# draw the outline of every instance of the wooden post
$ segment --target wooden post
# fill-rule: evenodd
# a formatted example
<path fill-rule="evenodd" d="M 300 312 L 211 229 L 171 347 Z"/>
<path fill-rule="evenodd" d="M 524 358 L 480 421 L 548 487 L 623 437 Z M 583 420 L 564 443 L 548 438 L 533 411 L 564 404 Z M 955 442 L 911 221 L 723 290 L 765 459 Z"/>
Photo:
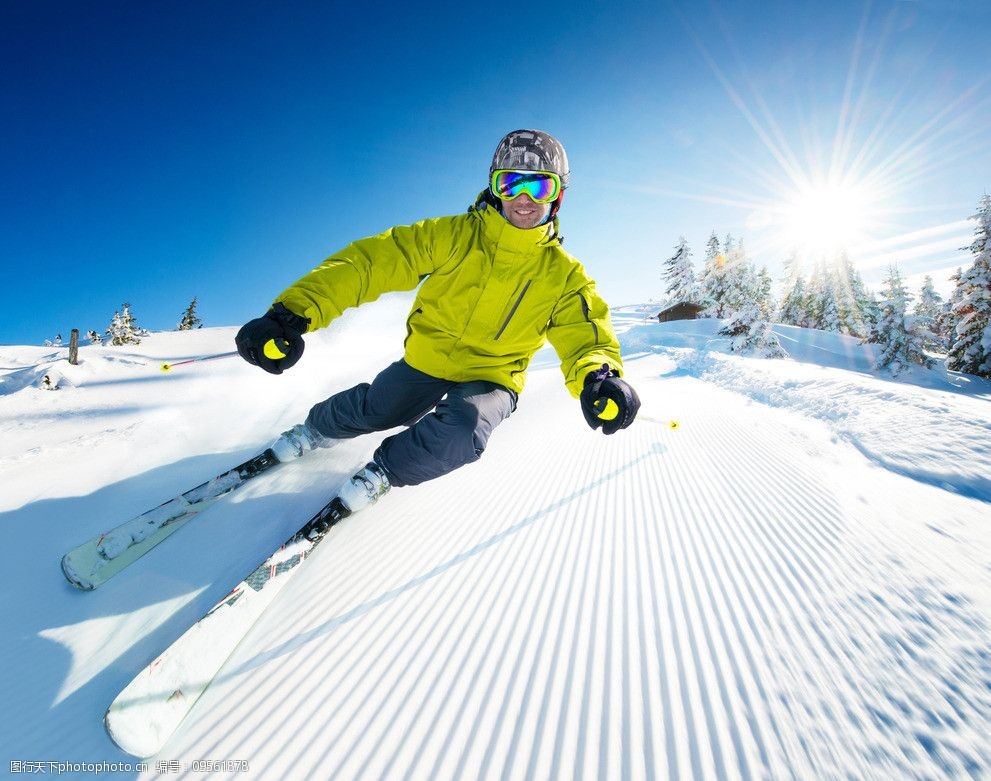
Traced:
<path fill-rule="evenodd" d="M 74 328 L 71 331 L 68 360 L 71 365 L 77 365 L 78 356 L 78 352 L 79 330 Z"/>

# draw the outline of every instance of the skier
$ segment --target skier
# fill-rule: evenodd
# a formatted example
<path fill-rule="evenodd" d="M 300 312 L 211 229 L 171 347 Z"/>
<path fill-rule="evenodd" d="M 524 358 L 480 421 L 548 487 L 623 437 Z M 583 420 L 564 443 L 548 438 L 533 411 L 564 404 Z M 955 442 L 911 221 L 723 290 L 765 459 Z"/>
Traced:
<path fill-rule="evenodd" d="M 237 351 L 246 361 L 276 375 L 293 366 L 304 352 L 303 333 L 325 327 L 347 308 L 371 301 L 386 292 L 420 288 L 408 318 L 404 358 L 384 369 L 371 383 L 362 383 L 313 406 L 306 420 L 283 434 L 272 447 L 281 462 L 365 433 L 405 426 L 405 430 L 383 440 L 366 466 L 346 482 L 337 495 L 351 512 L 362 510 L 393 487 L 416 485 L 479 459 L 494 428 L 515 410 L 529 361 L 547 338 L 558 353 L 567 388 L 578 400 L 587 423 L 609 435 L 632 424 L 640 405 L 636 392 L 621 378 L 623 365 L 607 307 L 579 262 L 562 249 L 557 217 L 569 179 L 569 164 L 562 143 L 543 131 L 522 129 L 507 134 L 497 146 L 489 171 L 489 184 L 465 214 L 421 221 L 354 242 L 333 255 L 278 296 L 268 313 L 243 325 L 236 337 Z"/>

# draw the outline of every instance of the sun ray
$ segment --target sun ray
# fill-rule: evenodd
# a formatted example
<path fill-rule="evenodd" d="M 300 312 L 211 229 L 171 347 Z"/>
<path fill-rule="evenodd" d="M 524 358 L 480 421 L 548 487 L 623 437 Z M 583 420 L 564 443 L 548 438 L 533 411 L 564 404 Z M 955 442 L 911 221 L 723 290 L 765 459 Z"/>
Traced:
<path fill-rule="evenodd" d="M 727 137 L 720 155 L 728 178 L 736 187 L 693 181 L 688 186 L 636 188 L 642 192 L 741 209 L 751 258 L 781 262 L 793 253 L 810 269 L 826 265 L 853 268 L 874 269 L 896 261 L 928 262 L 966 246 L 968 223 L 958 220 L 941 224 L 930 224 L 968 206 L 960 204 L 910 202 L 909 198 L 950 164 L 958 164 L 989 134 L 985 118 L 991 99 L 982 97 L 991 74 L 961 88 L 920 119 L 915 99 L 923 76 L 931 72 L 935 40 L 947 33 L 945 25 L 928 36 L 920 57 L 907 64 L 894 88 L 881 80 L 900 34 L 903 9 L 878 10 L 880 5 L 868 0 L 853 28 L 841 97 L 830 132 L 799 98 L 794 115 L 775 112 L 749 72 L 728 20 L 718 8 L 710 9 L 720 36 L 718 55 L 676 4 L 675 9 L 686 33 L 735 110 L 749 126 L 766 155 L 756 154 Z"/>
<path fill-rule="evenodd" d="M 844 168 L 852 137 L 848 130 L 855 126 L 863 108 L 870 83 L 876 73 L 880 59 L 879 50 L 875 54 L 868 69 L 868 76 L 862 85 L 860 97 L 851 109 L 851 102 L 856 82 L 855 78 L 863 50 L 872 3 L 867 2 L 864 7 L 854 43 L 838 119 L 836 133 L 834 137 L 832 163 Z M 882 39 L 882 43 L 887 39 L 887 29 Z"/>
<path fill-rule="evenodd" d="M 905 159 L 910 159 L 910 153 L 933 143 L 952 129 L 952 124 L 940 126 L 941 122 L 950 114 L 958 109 L 991 80 L 991 75 L 980 80 L 943 108 L 920 126 L 896 148 L 890 152 L 880 166 L 877 172 L 880 178 L 888 175 L 893 167 L 903 164 Z"/>
<path fill-rule="evenodd" d="M 750 109 L 703 42 L 693 26 L 677 6 L 674 6 L 675 13 L 679 16 L 688 35 L 734 105 L 749 124 L 765 147 L 775 160 L 789 175 L 795 181 L 804 180 L 804 173 L 801 165 L 788 146 L 786 141 L 783 147 L 778 146 Z"/>

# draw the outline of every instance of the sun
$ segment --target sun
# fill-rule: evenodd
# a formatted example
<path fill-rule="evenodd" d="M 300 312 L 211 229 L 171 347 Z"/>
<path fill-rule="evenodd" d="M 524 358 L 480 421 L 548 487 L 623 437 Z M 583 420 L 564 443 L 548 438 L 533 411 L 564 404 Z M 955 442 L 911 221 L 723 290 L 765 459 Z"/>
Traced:
<path fill-rule="evenodd" d="M 778 210 L 778 225 L 783 243 L 808 258 L 832 258 L 868 239 L 876 222 L 877 199 L 866 185 L 855 183 L 825 183 L 811 184 L 784 196 Z"/>

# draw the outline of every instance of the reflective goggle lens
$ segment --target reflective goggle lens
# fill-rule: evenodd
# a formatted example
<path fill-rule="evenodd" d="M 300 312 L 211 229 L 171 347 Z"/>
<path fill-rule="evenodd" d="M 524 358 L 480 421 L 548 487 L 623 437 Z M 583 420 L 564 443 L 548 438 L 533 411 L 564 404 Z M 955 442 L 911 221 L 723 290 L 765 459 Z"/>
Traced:
<path fill-rule="evenodd" d="M 534 202 L 542 204 L 550 202 L 556 199 L 560 192 L 560 179 L 556 174 L 548 172 L 498 170 L 492 173 L 491 182 L 491 191 L 502 200 L 511 200 L 526 192 Z"/>

